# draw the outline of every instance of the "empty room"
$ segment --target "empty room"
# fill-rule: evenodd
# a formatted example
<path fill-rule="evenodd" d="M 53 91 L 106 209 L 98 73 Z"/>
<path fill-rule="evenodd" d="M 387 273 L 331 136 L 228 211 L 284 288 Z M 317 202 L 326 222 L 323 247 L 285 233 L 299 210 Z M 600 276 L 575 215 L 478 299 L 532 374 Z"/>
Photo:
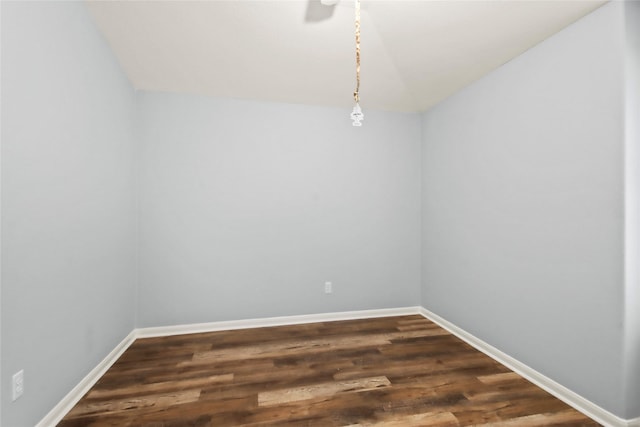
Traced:
<path fill-rule="evenodd" d="M 640 1 L 393 0 L 181 0 L 35 1 L 1 0 L 0 5 L 0 185 L 0 423 L 2 427 L 415 426 L 640 426 Z"/>

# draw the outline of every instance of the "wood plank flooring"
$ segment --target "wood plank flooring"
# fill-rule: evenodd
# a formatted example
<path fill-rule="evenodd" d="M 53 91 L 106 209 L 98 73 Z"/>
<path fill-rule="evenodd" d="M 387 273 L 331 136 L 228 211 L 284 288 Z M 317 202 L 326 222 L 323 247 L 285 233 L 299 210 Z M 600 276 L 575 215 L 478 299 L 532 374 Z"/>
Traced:
<path fill-rule="evenodd" d="M 594 426 L 598 424 L 422 317 L 417 315 L 194 334 L 137 340 L 63 419 L 57 427 L 188 427 L 251 426 L 368 426 L 390 427 L 423 426 Z"/>

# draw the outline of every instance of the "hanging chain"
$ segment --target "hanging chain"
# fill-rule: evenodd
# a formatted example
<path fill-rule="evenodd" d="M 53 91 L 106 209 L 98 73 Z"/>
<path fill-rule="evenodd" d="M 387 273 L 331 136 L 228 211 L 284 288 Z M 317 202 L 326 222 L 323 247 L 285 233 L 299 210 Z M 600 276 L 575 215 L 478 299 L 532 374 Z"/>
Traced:
<path fill-rule="evenodd" d="M 356 87 L 354 93 L 355 106 L 350 116 L 353 121 L 352 125 L 358 127 L 362 126 L 362 120 L 364 119 L 364 115 L 359 104 L 360 74 L 360 0 L 355 0 L 355 28 L 356 50 Z"/>
<path fill-rule="evenodd" d="M 360 0 L 355 0 L 355 29 L 356 51 L 356 88 L 354 92 L 354 99 L 356 103 L 359 103 L 360 76 Z"/>

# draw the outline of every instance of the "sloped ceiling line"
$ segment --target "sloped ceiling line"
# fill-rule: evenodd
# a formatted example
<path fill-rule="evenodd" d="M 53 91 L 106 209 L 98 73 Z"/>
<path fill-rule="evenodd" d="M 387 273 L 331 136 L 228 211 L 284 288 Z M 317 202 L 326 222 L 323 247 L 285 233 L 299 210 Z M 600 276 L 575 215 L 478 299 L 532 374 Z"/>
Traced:
<path fill-rule="evenodd" d="M 90 11 L 135 89 L 199 94 L 209 96 L 351 108 L 354 79 L 354 16 L 348 0 L 341 0 L 328 18 L 311 22 L 306 18 L 308 0 L 250 0 L 170 1 L 113 0 L 87 2 Z M 505 0 L 501 1 L 479 0 L 457 1 L 363 0 L 362 27 L 362 108 L 395 111 L 424 111 L 469 84 L 604 4 L 603 0 L 561 0 L 549 1 Z"/>

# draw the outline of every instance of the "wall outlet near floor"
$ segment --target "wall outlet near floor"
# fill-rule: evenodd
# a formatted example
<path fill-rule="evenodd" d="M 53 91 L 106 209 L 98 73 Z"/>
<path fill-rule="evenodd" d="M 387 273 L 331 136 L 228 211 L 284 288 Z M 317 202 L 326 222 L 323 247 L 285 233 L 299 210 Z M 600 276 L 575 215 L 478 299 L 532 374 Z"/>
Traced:
<path fill-rule="evenodd" d="M 325 282 L 324 287 L 325 294 L 331 294 L 333 292 L 332 289 L 332 282 Z"/>
<path fill-rule="evenodd" d="M 12 400 L 14 401 L 18 399 L 19 397 L 23 395 L 24 391 L 24 372 L 25 371 L 21 370 L 14 374 L 12 378 Z"/>

